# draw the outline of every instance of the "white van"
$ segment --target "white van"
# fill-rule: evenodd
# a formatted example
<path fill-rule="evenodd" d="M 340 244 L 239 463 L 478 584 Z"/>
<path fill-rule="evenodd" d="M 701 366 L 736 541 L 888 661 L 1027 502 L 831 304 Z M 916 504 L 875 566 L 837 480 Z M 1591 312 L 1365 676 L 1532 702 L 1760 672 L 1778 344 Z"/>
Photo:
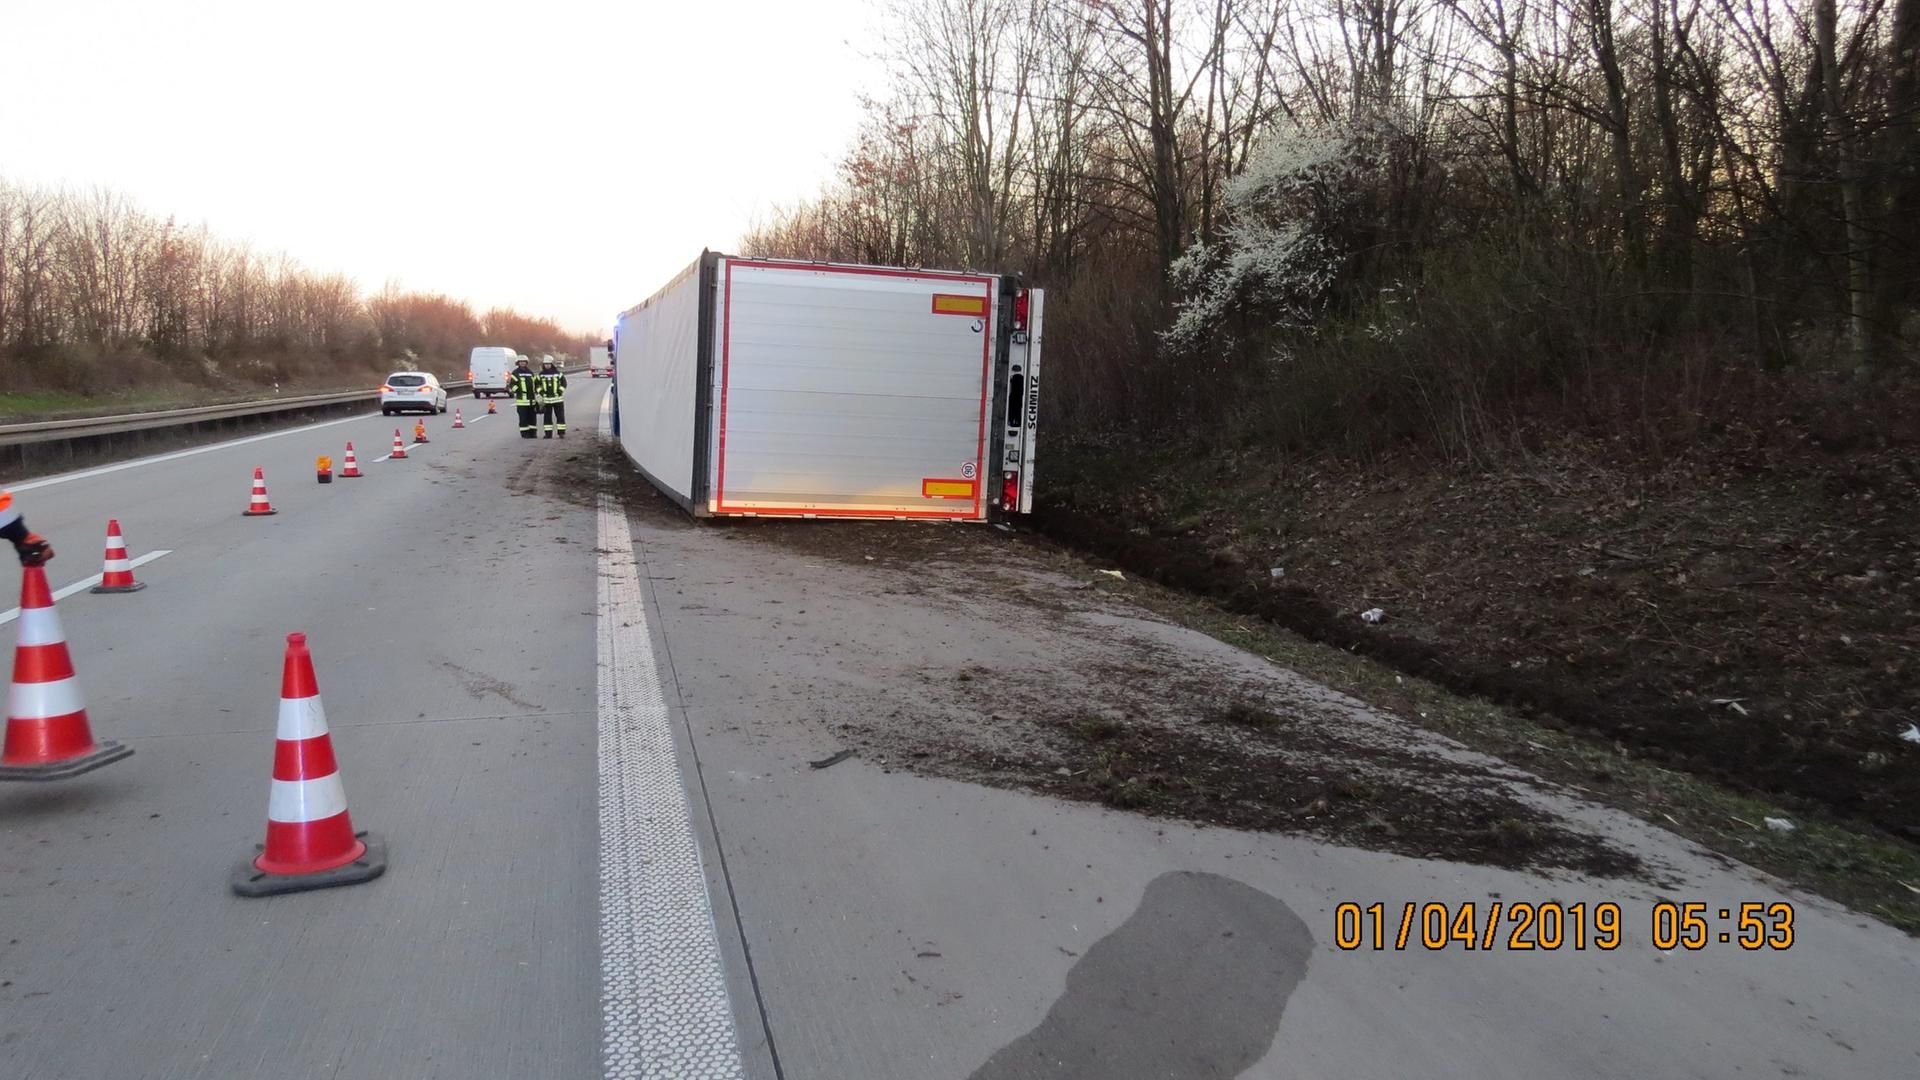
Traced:
<path fill-rule="evenodd" d="M 469 368 L 471 375 L 473 397 L 505 396 L 509 393 L 508 378 L 518 358 L 514 350 L 507 347 L 491 347 L 484 346 L 473 348 L 470 354 Z"/>

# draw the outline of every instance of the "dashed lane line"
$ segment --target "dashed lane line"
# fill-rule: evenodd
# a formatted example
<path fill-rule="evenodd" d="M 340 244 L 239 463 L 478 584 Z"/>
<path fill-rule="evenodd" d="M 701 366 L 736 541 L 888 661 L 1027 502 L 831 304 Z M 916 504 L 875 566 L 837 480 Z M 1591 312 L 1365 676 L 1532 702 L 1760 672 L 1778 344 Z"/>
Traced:
<path fill-rule="evenodd" d="M 53 600 L 60 601 L 98 584 L 103 580 L 104 571 L 64 587 L 52 593 Z M 130 561 L 129 568 L 137 568 L 172 553 L 170 549 L 163 549 L 149 552 Z M 15 621 L 22 610 L 16 607 L 0 613 L 0 625 Z"/>

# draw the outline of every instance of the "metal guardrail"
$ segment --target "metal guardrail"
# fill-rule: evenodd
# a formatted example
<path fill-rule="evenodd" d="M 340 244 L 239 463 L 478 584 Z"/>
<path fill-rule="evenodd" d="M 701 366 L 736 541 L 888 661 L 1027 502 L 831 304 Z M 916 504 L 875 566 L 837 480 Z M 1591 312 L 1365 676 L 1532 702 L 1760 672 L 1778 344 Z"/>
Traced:
<path fill-rule="evenodd" d="M 342 391 L 294 397 L 263 399 L 217 405 L 94 417 L 0 425 L 0 446 L 16 445 L 119 434 L 151 429 L 349 404 L 365 400 L 370 406 L 378 402 L 379 392 L 375 389 Z M 451 391 L 470 388 L 470 382 L 462 380 L 441 383 L 444 389 Z M 586 370 L 586 365 L 566 370 L 572 375 Z"/>
<path fill-rule="evenodd" d="M 375 401 L 379 397 L 377 391 L 356 390 L 298 397 L 237 402 L 221 405 L 52 421 L 33 422 L 0 426 L 0 445 L 53 441 L 91 436 L 117 434 L 141 430 L 350 403 L 358 400 Z"/>

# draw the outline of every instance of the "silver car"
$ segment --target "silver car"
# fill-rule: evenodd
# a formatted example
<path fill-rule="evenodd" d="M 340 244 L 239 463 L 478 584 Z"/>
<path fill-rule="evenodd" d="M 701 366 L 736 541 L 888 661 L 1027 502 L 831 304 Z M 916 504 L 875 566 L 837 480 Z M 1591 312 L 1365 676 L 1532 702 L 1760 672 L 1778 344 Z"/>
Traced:
<path fill-rule="evenodd" d="M 447 410 L 447 394 L 436 377 L 428 372 L 410 371 L 392 373 L 381 387 L 381 407 L 383 415 L 412 411 L 444 414 Z"/>

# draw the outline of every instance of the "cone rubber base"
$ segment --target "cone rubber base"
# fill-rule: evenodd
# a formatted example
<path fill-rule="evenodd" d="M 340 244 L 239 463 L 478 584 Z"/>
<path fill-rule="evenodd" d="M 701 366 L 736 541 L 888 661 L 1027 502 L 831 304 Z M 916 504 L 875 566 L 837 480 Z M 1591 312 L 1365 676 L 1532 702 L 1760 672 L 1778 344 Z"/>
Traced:
<path fill-rule="evenodd" d="M 253 510 L 243 511 L 243 516 L 271 516 L 277 514 L 277 510 L 271 509 L 264 511 L 251 511 Z"/>
<path fill-rule="evenodd" d="M 253 860 L 264 849 L 263 845 L 255 845 L 254 853 L 242 858 L 229 879 L 233 892 L 244 897 L 261 897 L 363 883 L 381 876 L 387 868 L 387 851 L 383 838 L 361 830 L 354 835 L 366 845 L 366 851 L 359 859 L 329 870 L 295 875 L 270 874 L 255 868 Z"/>
<path fill-rule="evenodd" d="M 103 584 L 95 586 L 88 591 L 94 594 L 113 594 L 137 592 L 147 587 L 146 582 L 137 582 L 130 585 L 108 586 Z"/>
<path fill-rule="evenodd" d="M 94 751 L 83 756 L 40 765 L 0 765 L 0 781 L 53 781 L 67 779 L 86 773 L 131 756 L 134 752 L 132 748 L 112 740 L 99 740 Z"/>

